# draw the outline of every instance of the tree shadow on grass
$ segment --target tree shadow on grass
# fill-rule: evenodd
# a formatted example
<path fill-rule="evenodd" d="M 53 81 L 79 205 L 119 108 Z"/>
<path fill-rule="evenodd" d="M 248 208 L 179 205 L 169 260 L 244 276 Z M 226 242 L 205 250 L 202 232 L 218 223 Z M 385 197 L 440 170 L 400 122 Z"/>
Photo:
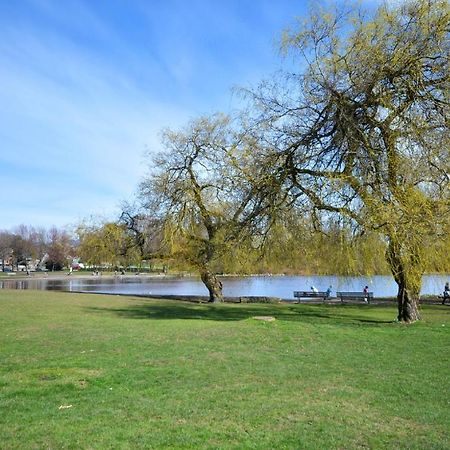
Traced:
<path fill-rule="evenodd" d="M 380 325 L 392 323 L 392 320 L 385 320 L 371 317 L 370 310 L 366 309 L 355 314 L 354 307 L 350 310 L 340 306 L 320 305 L 299 305 L 247 304 L 198 304 L 183 302 L 176 302 L 168 301 L 163 303 L 149 300 L 123 308 L 90 307 L 86 309 L 92 313 L 107 313 L 116 315 L 123 318 L 131 319 L 164 320 L 200 320 L 223 321 L 241 321 L 257 316 L 271 316 L 280 321 L 294 321 L 308 323 L 331 321 L 335 323 L 351 325 L 352 324 Z"/>
<path fill-rule="evenodd" d="M 105 312 L 114 314 L 125 318 L 138 319 L 169 320 L 176 319 L 226 321 L 234 321 L 245 320 L 253 316 L 286 315 L 286 313 L 273 307 L 268 307 L 264 305 L 240 307 L 234 305 L 230 307 L 220 305 L 206 304 L 198 304 L 179 302 L 171 302 L 167 301 L 167 303 L 153 302 L 134 304 L 124 308 L 113 308 L 91 307 L 87 309 L 92 312 Z"/>
<path fill-rule="evenodd" d="M 311 323 L 318 321 L 316 320 L 329 321 L 339 324 L 357 324 L 380 325 L 391 324 L 395 320 L 374 317 L 371 312 L 372 307 L 362 306 L 353 306 L 349 307 L 342 305 L 300 305 L 297 308 L 293 306 L 288 309 L 295 309 L 295 316 L 291 315 L 286 320 L 298 320 Z"/>

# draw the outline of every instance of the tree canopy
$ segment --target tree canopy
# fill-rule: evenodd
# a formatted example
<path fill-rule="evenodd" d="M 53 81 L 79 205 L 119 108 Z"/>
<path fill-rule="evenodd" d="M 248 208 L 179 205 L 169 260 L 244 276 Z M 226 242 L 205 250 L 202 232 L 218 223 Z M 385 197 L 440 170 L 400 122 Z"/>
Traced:
<path fill-rule="evenodd" d="M 209 291 L 211 301 L 223 300 L 221 283 L 216 276 L 218 259 L 238 244 L 255 240 L 258 232 L 264 228 L 263 208 L 270 204 L 259 195 L 266 189 L 268 197 L 274 193 L 266 188 L 272 184 L 273 176 L 265 167 L 262 160 L 253 158 L 254 136 L 234 124 L 228 116 L 217 115 L 209 118 L 200 118 L 190 123 L 183 131 L 166 130 L 163 136 L 164 151 L 152 159 L 152 169 L 150 174 L 141 184 L 140 191 L 141 199 L 150 216 L 161 220 L 164 224 L 166 243 L 170 242 L 173 253 L 198 268 L 202 279 Z"/>
<path fill-rule="evenodd" d="M 448 228 L 449 206 L 448 64 L 449 50 L 449 6 L 447 1 L 431 0 L 406 2 L 395 8 L 382 5 L 373 16 L 364 16 L 359 9 L 332 14 L 328 11 L 315 13 L 297 29 L 286 32 L 283 41 L 285 50 L 292 53 L 298 67 L 304 67 L 304 71 L 288 74 L 262 86 L 254 95 L 257 105 L 263 111 L 261 123 L 268 123 L 284 182 L 284 187 L 295 201 L 308 201 L 313 208 L 350 218 L 360 228 L 380 232 L 387 241 L 387 260 L 398 286 L 399 320 L 411 321 L 419 319 L 417 304 L 424 264 L 424 249 L 431 236 L 442 235 Z"/>

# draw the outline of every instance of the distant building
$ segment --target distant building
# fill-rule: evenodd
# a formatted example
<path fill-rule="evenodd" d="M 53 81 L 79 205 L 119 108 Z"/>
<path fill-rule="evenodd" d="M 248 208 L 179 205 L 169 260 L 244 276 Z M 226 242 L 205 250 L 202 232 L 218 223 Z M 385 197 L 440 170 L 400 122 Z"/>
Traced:
<path fill-rule="evenodd" d="M 85 267 L 85 266 L 81 261 L 80 263 L 80 258 L 73 258 L 70 266 L 73 270 L 77 270 L 84 269 Z"/>

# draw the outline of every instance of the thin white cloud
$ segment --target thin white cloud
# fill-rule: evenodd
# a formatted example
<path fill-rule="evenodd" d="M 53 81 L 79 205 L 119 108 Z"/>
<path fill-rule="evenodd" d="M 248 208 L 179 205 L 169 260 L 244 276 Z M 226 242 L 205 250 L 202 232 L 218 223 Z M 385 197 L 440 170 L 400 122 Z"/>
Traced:
<path fill-rule="evenodd" d="M 143 171 L 142 155 L 146 147 L 158 147 L 158 132 L 164 125 L 185 122 L 187 114 L 181 109 L 152 98 L 152 92 L 145 92 L 136 87 L 133 79 L 106 62 L 78 48 L 69 41 L 44 32 L 37 35 L 25 29 L 5 29 L 0 46 L 1 63 L 0 68 L 0 135 L 3 144 L 0 160 L 12 166 L 23 167 L 12 174 L 15 188 L 11 190 L 10 198 L 18 203 L 25 194 L 29 198 L 39 192 L 36 201 L 41 202 L 45 195 L 47 204 L 58 210 L 61 218 L 90 213 L 90 208 L 115 209 L 119 201 L 132 193 Z M 65 199 L 59 206 L 51 194 L 56 192 L 62 193 L 58 198 Z M 5 223 L 9 220 L 4 209 L 0 214 L 0 222 Z M 76 186 L 77 196 L 72 196 L 70 186 Z M 36 190 L 36 179 L 39 185 Z"/>
<path fill-rule="evenodd" d="M 91 2 L 80 0 L 23 0 L 12 5 L 0 20 L 0 177 L 10 187 L 5 207 L 0 208 L 0 229 L 22 222 L 37 225 L 63 224 L 96 212 L 114 211 L 121 200 L 131 195 L 145 169 L 143 153 L 146 148 L 159 149 L 159 130 L 164 127 L 177 128 L 194 116 L 230 107 L 230 87 L 255 83 L 273 69 L 276 59 L 273 40 L 297 6 L 287 0 L 280 3 L 263 0 L 258 8 L 249 0 L 222 2 L 167 0 L 119 2 Z"/>

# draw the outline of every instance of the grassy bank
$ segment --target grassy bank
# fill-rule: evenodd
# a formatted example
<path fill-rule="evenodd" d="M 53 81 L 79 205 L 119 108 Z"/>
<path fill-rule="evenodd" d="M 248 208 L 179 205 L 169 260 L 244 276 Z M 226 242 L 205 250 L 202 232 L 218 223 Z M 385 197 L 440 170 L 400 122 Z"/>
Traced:
<path fill-rule="evenodd" d="M 393 323 L 396 313 L 395 307 L 320 305 L 204 305 L 126 297 L 104 296 L 35 291 L 0 291 L 0 449 L 200 448 L 278 449 L 309 448 L 374 448 L 443 449 L 449 447 L 449 353 L 450 307 L 435 305 L 422 307 L 423 321 L 409 326 Z M 252 316 L 275 316 L 275 322 L 261 322 Z"/>

